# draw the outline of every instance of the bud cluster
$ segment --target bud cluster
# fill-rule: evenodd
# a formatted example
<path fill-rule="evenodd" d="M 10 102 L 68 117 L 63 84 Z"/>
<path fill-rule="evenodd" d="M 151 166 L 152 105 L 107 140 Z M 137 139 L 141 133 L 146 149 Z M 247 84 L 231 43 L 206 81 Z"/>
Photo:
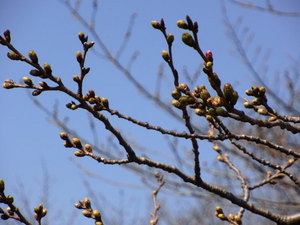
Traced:
<path fill-rule="evenodd" d="M 178 20 L 177 22 L 177 26 L 182 29 L 188 30 L 196 32 L 198 32 L 198 24 L 197 22 L 193 22 L 189 16 L 187 14 L 186 19 L 186 21 L 182 20 Z"/>
<path fill-rule="evenodd" d="M 94 219 L 96 225 L 103 225 L 102 219 L 101 216 L 101 212 L 99 210 L 95 210 L 91 207 L 91 203 L 89 199 L 87 198 L 82 199 L 84 200 L 79 200 L 74 206 L 79 209 L 83 209 L 82 213 L 85 217 Z"/>
<path fill-rule="evenodd" d="M 103 97 L 100 98 L 100 96 L 94 94 L 96 93 L 92 90 L 89 90 L 87 94 L 83 95 L 83 99 L 93 105 L 94 105 L 93 109 L 96 111 L 100 111 L 104 109 L 108 109 L 109 107 L 109 102 L 107 98 Z"/>
<path fill-rule="evenodd" d="M 216 217 L 220 218 L 219 219 L 228 221 L 232 223 L 233 221 L 235 225 L 236 224 L 241 224 L 241 220 L 240 216 L 236 216 L 233 214 L 232 213 L 228 214 L 228 216 L 225 215 L 222 208 L 220 206 L 216 206 L 215 209 L 215 213 Z"/>
<path fill-rule="evenodd" d="M 223 88 L 223 92 L 226 100 L 230 105 L 232 108 L 236 104 L 239 97 L 238 93 L 236 92 L 238 91 L 235 91 L 230 83 L 225 83 L 227 84 L 224 84 Z"/>
<path fill-rule="evenodd" d="M 194 88 L 192 93 L 186 83 L 182 83 L 178 85 L 176 90 L 173 90 L 171 94 L 173 98 L 172 105 L 176 107 L 181 109 L 187 106 L 194 109 L 195 113 L 200 116 L 205 116 L 209 121 L 213 121 L 213 116 L 227 116 L 227 111 L 223 107 L 225 103 L 224 99 L 220 97 L 211 97 L 209 92 L 203 84 Z"/>
<path fill-rule="evenodd" d="M 44 208 L 43 204 L 38 205 L 40 206 L 34 208 L 34 212 L 35 212 L 34 216 L 37 221 L 40 221 L 42 217 L 43 219 L 44 215 L 45 217 L 47 213 L 47 209 Z"/>

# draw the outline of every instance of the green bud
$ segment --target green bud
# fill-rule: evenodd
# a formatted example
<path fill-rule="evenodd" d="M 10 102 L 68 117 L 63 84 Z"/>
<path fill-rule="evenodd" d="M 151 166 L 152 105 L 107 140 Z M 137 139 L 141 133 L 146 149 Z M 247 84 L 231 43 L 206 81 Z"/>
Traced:
<path fill-rule="evenodd" d="M 216 116 L 216 112 L 214 108 L 210 108 L 207 110 L 207 114 L 212 116 Z"/>
<path fill-rule="evenodd" d="M 182 92 L 186 91 L 189 91 L 189 88 L 187 84 L 186 83 L 182 83 L 180 84 L 179 84 L 177 88 L 179 91 L 184 91 Z"/>
<path fill-rule="evenodd" d="M 4 180 L 0 179 L 0 193 L 3 193 L 5 189 L 5 184 Z"/>
<path fill-rule="evenodd" d="M 21 59 L 19 55 L 14 52 L 8 52 L 7 55 L 8 58 L 12 60 L 20 60 Z"/>
<path fill-rule="evenodd" d="M 29 57 L 33 63 L 38 64 L 38 59 L 37 55 L 35 51 L 31 50 L 31 52 L 30 50 L 28 54 L 29 56 Z"/>
<path fill-rule="evenodd" d="M 156 29 L 160 29 L 161 27 L 160 23 L 157 21 L 151 21 L 151 23 L 152 27 Z"/>
<path fill-rule="evenodd" d="M 33 83 L 31 79 L 29 77 L 25 76 L 22 78 L 24 83 L 28 85 L 30 88 L 33 84 Z"/>
<path fill-rule="evenodd" d="M 189 33 L 183 33 L 182 36 L 182 41 L 187 45 L 191 47 L 195 47 L 195 43 L 191 34 Z"/>
<path fill-rule="evenodd" d="M 181 92 L 176 89 L 177 90 L 173 90 L 171 94 L 173 98 L 178 100 L 181 96 Z"/>
<path fill-rule="evenodd" d="M 189 96 L 184 95 L 186 96 L 181 96 L 179 99 L 180 105 L 184 107 L 188 105 L 189 103 Z"/>
<path fill-rule="evenodd" d="M 169 35 L 168 33 L 167 40 L 168 44 L 172 44 L 174 40 L 174 35 L 170 33 Z"/>
<path fill-rule="evenodd" d="M 85 155 L 86 154 L 82 151 L 75 151 L 74 154 L 75 156 L 80 157 L 84 157 Z"/>
<path fill-rule="evenodd" d="M 162 50 L 162 53 L 161 54 L 163 59 L 167 62 L 171 59 L 170 58 L 169 54 L 166 50 Z"/>
<path fill-rule="evenodd" d="M 227 116 L 227 111 L 224 109 L 219 107 L 215 109 L 217 115 L 220 116 Z"/>
<path fill-rule="evenodd" d="M 205 101 L 209 98 L 210 98 L 210 94 L 206 89 L 202 89 L 202 90 L 200 94 L 200 98 Z"/>
<path fill-rule="evenodd" d="M 188 29 L 188 26 L 185 21 L 181 20 L 178 20 L 177 22 L 177 26 L 182 29 Z"/>
<path fill-rule="evenodd" d="M 231 84 L 230 83 L 226 83 L 225 85 L 224 83 L 223 90 L 224 94 L 227 100 L 231 98 L 233 94 L 234 90 Z"/>
<path fill-rule="evenodd" d="M 232 94 L 231 98 L 229 99 L 231 104 L 232 104 L 233 107 L 235 104 L 236 104 L 239 97 L 238 93 L 237 93 L 235 90 Z"/>

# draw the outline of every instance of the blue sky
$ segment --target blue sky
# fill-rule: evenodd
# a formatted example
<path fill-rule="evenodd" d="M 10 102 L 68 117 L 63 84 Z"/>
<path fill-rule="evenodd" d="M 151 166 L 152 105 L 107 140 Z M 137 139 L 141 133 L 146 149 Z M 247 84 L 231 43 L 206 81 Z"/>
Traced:
<path fill-rule="evenodd" d="M 188 14 L 199 23 L 199 40 L 204 51 L 210 49 L 214 52 L 215 69 L 224 82 L 233 82 L 241 91 L 256 83 L 234 52 L 234 46 L 226 34 L 221 7 L 221 1 L 194 1 L 165 0 L 143 1 L 133 0 L 123 1 L 111 0 L 109 1 L 100 1 L 96 25 L 96 29 L 104 42 L 114 53 L 121 43 L 132 14 L 137 13 L 130 41 L 120 60 L 126 66 L 133 51 L 139 51 L 139 56 L 132 68 L 132 73 L 147 89 L 154 90 L 159 65 L 163 63 L 159 53 L 167 47 L 161 34 L 150 26 L 150 21 L 164 17 L 168 32 L 175 34 L 174 52 L 175 64 L 179 72 L 186 66 L 191 74 L 203 63 L 198 55 L 180 42 L 182 30 L 176 28 L 176 21 L 184 18 Z M 20 183 L 24 183 L 24 191 L 32 199 L 32 207 L 40 203 L 40 197 L 43 191 L 43 168 L 47 168 L 51 185 L 50 194 L 52 203 L 58 201 L 61 208 L 68 208 L 67 212 L 73 211 L 72 204 L 88 195 L 83 179 L 87 179 L 69 158 L 74 158 L 71 151 L 64 148 L 58 135 L 60 130 L 47 121 L 47 116 L 33 105 L 26 90 L 7 90 L 0 88 L 1 111 L 0 124 L 0 177 L 7 182 L 7 193 L 20 195 Z M 13 45 L 25 55 L 30 50 L 35 50 L 39 57 L 40 62 L 47 62 L 51 64 L 54 74 L 61 77 L 63 81 L 75 90 L 72 75 L 80 73 L 75 57 L 76 50 L 82 50 L 76 34 L 81 30 L 89 34 L 71 15 L 67 9 L 61 2 L 54 0 L 49 1 L 28 0 L 24 1 L 10 0 L 1 0 L 0 19 L 0 32 L 10 28 Z M 292 65 L 288 57 L 291 56 L 300 61 L 300 31 L 299 26 L 300 18 L 280 17 L 246 9 L 225 2 L 230 20 L 234 22 L 243 17 L 242 25 L 248 26 L 255 36 L 248 52 L 254 58 L 253 49 L 260 44 L 264 51 L 271 51 L 269 62 L 271 67 L 266 74 L 266 79 L 271 79 L 277 72 L 281 73 Z M 181 125 L 161 112 L 153 103 L 149 102 L 108 62 L 90 53 L 87 58 L 87 65 L 91 67 L 91 71 L 86 80 L 86 89 L 93 89 L 102 96 L 108 97 L 112 108 L 118 109 L 123 113 L 154 124 L 164 126 L 169 129 L 184 129 Z M 69 111 L 63 105 L 72 99 L 57 93 L 44 93 L 37 99 L 51 109 L 58 100 L 60 115 L 70 117 L 69 124 L 87 139 L 92 140 L 92 134 L 88 127 L 88 116 L 85 112 Z M 91 184 L 115 205 L 119 205 L 121 191 L 125 194 L 127 202 L 134 202 L 133 209 L 142 198 L 143 208 L 150 207 L 150 190 L 132 189 L 110 185 L 103 182 L 91 179 Z M 141 185 L 138 178 L 125 170 L 109 166 L 99 165 L 91 160 L 75 158 L 83 166 L 106 178 L 126 183 Z M 139 142 L 160 151 L 166 149 L 166 143 L 160 142 L 161 138 L 152 132 L 145 132 L 112 117 L 112 122 L 130 137 L 134 137 Z M 9 61 L 6 56 L 7 50 L 0 45 L 0 76 L 2 81 L 8 78 L 18 81 L 29 72 L 30 67 L 20 62 Z M 289 0 L 278 4 L 278 9 L 300 11 L 300 3 L 296 0 Z M 105 143 L 107 134 L 100 123 L 98 130 L 100 143 Z M 87 17 L 90 12 L 90 4 L 84 4 L 81 12 Z M 167 101 L 171 101 L 169 94 L 171 87 L 167 85 L 163 97 Z M 171 82 L 171 73 L 165 66 L 165 73 Z M 141 208 L 137 213 L 147 215 Z M 78 218 L 88 221 L 77 212 Z M 53 218 L 56 214 L 49 214 L 49 218 Z M 199 84 L 205 80 L 202 76 Z M 96 43 L 95 48 L 99 50 Z"/>

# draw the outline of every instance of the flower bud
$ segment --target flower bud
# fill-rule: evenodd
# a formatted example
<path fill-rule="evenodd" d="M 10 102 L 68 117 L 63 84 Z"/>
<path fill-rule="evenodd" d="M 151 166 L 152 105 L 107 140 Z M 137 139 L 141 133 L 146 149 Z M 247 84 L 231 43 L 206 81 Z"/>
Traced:
<path fill-rule="evenodd" d="M 98 220 L 101 219 L 101 214 L 99 210 L 93 210 L 92 214 L 93 218 L 98 219 Z"/>
<path fill-rule="evenodd" d="M 170 58 L 169 54 L 166 50 L 162 50 L 162 53 L 161 54 L 163 59 L 167 62 L 171 59 Z"/>
<path fill-rule="evenodd" d="M 205 55 L 207 60 L 212 62 L 213 60 L 213 55 L 211 50 L 208 50 Z"/>
<path fill-rule="evenodd" d="M 171 104 L 177 108 L 180 108 L 181 106 L 180 102 L 179 101 L 174 99 L 175 100 L 172 100 Z"/>
<path fill-rule="evenodd" d="M 234 106 L 236 104 L 239 97 L 238 93 L 235 91 L 232 93 L 232 95 L 229 100 L 230 100 L 231 105 Z"/>
<path fill-rule="evenodd" d="M 234 220 L 239 223 L 241 222 L 241 217 L 237 215 L 235 217 L 234 215 Z"/>
<path fill-rule="evenodd" d="M 277 119 L 277 117 L 275 116 L 273 116 L 269 118 L 268 121 L 271 122 L 278 120 Z"/>
<path fill-rule="evenodd" d="M 95 104 L 95 99 L 96 98 L 92 97 L 88 99 L 88 102 L 91 104 Z"/>
<path fill-rule="evenodd" d="M 188 29 L 188 26 L 185 21 L 181 20 L 178 20 L 177 22 L 177 26 L 182 29 Z"/>
<path fill-rule="evenodd" d="M 266 91 L 266 88 L 264 87 L 260 87 L 259 89 L 259 93 L 262 95 L 264 95 Z"/>
<path fill-rule="evenodd" d="M 213 64 L 213 62 L 209 61 L 207 62 L 205 62 L 205 67 L 209 69 L 212 68 Z"/>
<path fill-rule="evenodd" d="M 41 94 L 42 92 L 42 90 L 38 89 L 37 89 L 32 92 L 32 96 L 37 96 Z"/>
<path fill-rule="evenodd" d="M 253 104 L 252 103 L 247 101 L 248 102 L 244 102 L 243 104 L 245 108 L 253 108 Z"/>
<path fill-rule="evenodd" d="M 47 75 L 51 75 L 52 74 L 52 70 L 50 64 L 46 63 L 44 63 L 44 69 Z"/>
<path fill-rule="evenodd" d="M 8 213 L 8 214 L 12 216 L 14 213 L 14 212 L 11 207 L 8 206 L 6 209 L 6 210 Z"/>
<path fill-rule="evenodd" d="M 42 75 L 41 71 L 37 70 L 32 70 L 28 73 L 30 73 L 30 75 L 35 76 L 41 76 Z"/>
<path fill-rule="evenodd" d="M 188 105 L 189 103 L 189 96 L 188 96 L 184 95 L 186 96 L 181 96 L 178 101 L 180 102 L 180 106 L 184 107 Z"/>
<path fill-rule="evenodd" d="M 35 51 L 31 50 L 31 52 L 30 50 L 28 54 L 29 56 L 29 57 L 33 63 L 38 64 L 38 59 L 37 55 Z"/>
<path fill-rule="evenodd" d="M 8 52 L 7 55 L 8 58 L 12 60 L 20 60 L 21 59 L 19 55 L 14 52 Z"/>
<path fill-rule="evenodd" d="M 10 195 L 6 197 L 6 203 L 8 204 L 12 204 L 14 201 L 14 197 Z"/>
<path fill-rule="evenodd" d="M 197 115 L 202 116 L 204 116 L 206 112 L 205 110 L 198 108 L 197 107 L 194 111 Z"/>
<path fill-rule="evenodd" d="M 76 148 L 82 148 L 82 146 L 81 142 L 79 138 L 74 137 L 73 139 L 72 137 L 73 144 L 74 144 Z"/>
<path fill-rule="evenodd" d="M 87 152 L 92 152 L 92 148 L 90 144 L 86 144 L 84 147 Z"/>
<path fill-rule="evenodd" d="M 86 50 L 94 46 L 95 42 L 93 41 L 92 41 L 88 43 L 86 41 L 84 44 L 84 49 Z"/>
<path fill-rule="evenodd" d="M 200 98 L 205 101 L 209 98 L 210 98 L 210 93 L 205 89 L 203 89 L 200 94 Z"/>
<path fill-rule="evenodd" d="M 103 222 L 101 221 L 97 221 L 96 220 L 95 225 L 103 225 Z"/>
<path fill-rule="evenodd" d="M 94 90 L 90 89 L 88 92 L 89 96 L 91 97 L 95 97 L 95 94 Z"/>
<path fill-rule="evenodd" d="M 75 156 L 80 157 L 84 157 L 85 155 L 86 154 L 82 151 L 75 151 L 74 154 Z"/>
<path fill-rule="evenodd" d="M 41 214 L 41 218 L 42 217 L 46 216 L 47 212 L 47 209 L 43 209 Z"/>
<path fill-rule="evenodd" d="M 227 111 L 224 109 L 219 107 L 215 109 L 217 115 L 220 116 L 227 116 Z"/>
<path fill-rule="evenodd" d="M 191 34 L 189 33 L 183 33 L 182 36 L 182 41 L 187 45 L 191 47 L 195 47 L 195 43 Z"/>
<path fill-rule="evenodd" d="M 11 89 L 15 87 L 14 83 L 10 83 L 6 82 L 2 84 L 2 87 L 6 89 Z"/>
<path fill-rule="evenodd" d="M 62 132 L 59 134 L 61 139 L 64 140 L 68 140 L 69 138 L 67 133 L 63 132 Z"/>
<path fill-rule="evenodd" d="M 76 54 L 76 58 L 79 64 L 81 64 L 83 61 L 83 57 L 81 52 L 79 51 L 77 51 Z"/>
<path fill-rule="evenodd" d="M 222 207 L 218 206 L 216 206 L 215 209 L 218 214 L 224 213 L 223 212 Z"/>
<path fill-rule="evenodd" d="M 92 212 L 88 211 L 89 210 L 85 210 L 81 212 L 83 213 L 82 214 L 87 217 L 90 218 L 92 216 Z"/>
<path fill-rule="evenodd" d="M 75 110 L 79 107 L 75 104 L 71 104 L 70 107 L 70 109 Z"/>
<path fill-rule="evenodd" d="M 225 85 L 224 83 L 223 90 L 224 94 L 227 100 L 231 98 L 233 94 L 234 90 L 231 84 L 230 83 L 226 83 Z"/>
<path fill-rule="evenodd" d="M 248 90 L 245 91 L 246 95 L 251 96 L 253 95 L 253 91 L 248 89 Z"/>
<path fill-rule="evenodd" d="M 171 94 L 173 98 L 178 100 L 181 96 L 181 92 L 176 89 L 177 90 L 173 90 Z"/>
<path fill-rule="evenodd" d="M 256 98 L 252 100 L 252 103 L 255 105 L 261 105 L 261 99 L 260 98 Z"/>
<path fill-rule="evenodd" d="M 86 199 L 85 197 L 83 201 L 86 208 L 91 208 L 91 204 L 90 200 L 86 197 Z"/>
<path fill-rule="evenodd" d="M 256 111 L 261 115 L 267 115 L 268 113 L 268 111 L 266 109 L 260 108 Z"/>
<path fill-rule="evenodd" d="M 227 217 L 222 213 L 220 214 L 219 214 L 216 216 L 222 220 L 226 220 Z"/>
<path fill-rule="evenodd" d="M 101 101 L 102 103 L 105 108 L 109 108 L 109 102 L 107 98 L 103 97 L 102 96 Z"/>
<path fill-rule="evenodd" d="M 38 82 L 41 87 L 45 89 L 49 88 L 48 84 L 46 82 L 40 81 Z"/>
<path fill-rule="evenodd" d="M 151 23 L 152 27 L 156 29 L 160 29 L 161 27 L 159 22 L 157 21 L 151 21 Z"/>
<path fill-rule="evenodd" d="M 189 91 L 189 88 L 186 83 L 182 83 L 180 84 L 179 84 L 177 88 L 178 90 L 183 92 L 188 91 Z"/>
<path fill-rule="evenodd" d="M 86 41 L 87 43 L 88 37 L 86 36 L 85 35 L 82 31 L 78 33 L 78 37 L 82 44 L 84 44 Z"/>
<path fill-rule="evenodd" d="M 170 33 L 169 35 L 168 33 L 167 40 L 168 44 L 171 45 L 173 43 L 174 39 L 174 35 Z"/>
<path fill-rule="evenodd" d="M 79 76 L 75 75 L 73 77 L 73 81 L 77 82 L 78 84 L 80 81 L 80 80 Z"/>
<path fill-rule="evenodd" d="M 24 83 L 28 85 L 30 88 L 33 84 L 33 83 L 31 79 L 28 77 L 26 76 L 22 78 Z"/>
<path fill-rule="evenodd" d="M 206 118 L 210 123 L 211 121 L 212 123 L 213 119 L 212 115 L 207 114 L 206 117 Z"/>

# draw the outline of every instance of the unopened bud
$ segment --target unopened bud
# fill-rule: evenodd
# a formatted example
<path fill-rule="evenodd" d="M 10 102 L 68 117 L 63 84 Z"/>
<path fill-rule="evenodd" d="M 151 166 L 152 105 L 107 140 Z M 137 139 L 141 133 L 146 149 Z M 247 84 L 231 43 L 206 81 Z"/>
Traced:
<path fill-rule="evenodd" d="M 84 147 L 87 152 L 92 152 L 92 148 L 90 144 L 86 144 Z"/>
<path fill-rule="evenodd" d="M 41 94 L 42 92 L 42 90 L 38 89 L 37 89 L 32 92 L 32 96 L 37 96 Z"/>
<path fill-rule="evenodd" d="M 20 56 L 14 52 L 8 52 L 7 55 L 8 58 L 12 60 L 20 60 Z"/>
<path fill-rule="evenodd" d="M 26 76 L 22 78 L 24 83 L 28 85 L 30 88 L 33 84 L 33 83 L 31 79 L 28 77 Z"/>
<path fill-rule="evenodd" d="M 63 132 L 59 134 L 61 139 L 64 140 L 68 140 L 69 138 L 67 133 Z"/>
<path fill-rule="evenodd" d="M 181 92 L 176 89 L 177 90 L 173 90 L 171 94 L 173 98 L 178 100 L 181 96 Z"/>
<path fill-rule="evenodd" d="M 177 22 L 177 26 L 182 29 L 188 29 L 188 26 L 185 21 L 181 20 L 178 20 Z"/>
<path fill-rule="evenodd" d="M 79 64 L 81 64 L 83 61 L 83 57 L 81 52 L 79 51 L 77 51 L 76 54 L 76 58 Z"/>
<path fill-rule="evenodd" d="M 261 115 L 267 115 L 268 113 L 268 111 L 266 109 L 260 108 L 256 111 Z"/>
<path fill-rule="evenodd" d="M 3 193 L 5 189 L 5 184 L 4 180 L 0 179 L 0 193 Z"/>
<path fill-rule="evenodd" d="M 11 30 L 7 30 L 3 32 L 5 38 L 8 43 L 10 43 L 11 40 L 10 31 Z"/>
<path fill-rule="evenodd" d="M 180 102 L 179 101 L 174 99 L 175 100 L 172 100 L 171 104 L 177 108 L 180 108 L 181 106 Z"/>
<path fill-rule="evenodd" d="M 52 74 L 52 70 L 50 64 L 46 63 L 44 63 L 44 69 L 47 75 L 51 75 Z"/>
<path fill-rule="evenodd" d="M 107 98 L 103 97 L 102 96 L 101 101 L 102 103 L 105 108 L 109 108 L 109 102 Z"/>
<path fill-rule="evenodd" d="M 99 210 L 93 210 L 92 214 L 93 218 L 97 219 L 101 219 L 101 214 Z"/>
<path fill-rule="evenodd" d="M 78 82 L 76 83 L 80 82 L 80 80 L 79 76 L 75 75 L 73 77 L 73 81 Z"/>
<path fill-rule="evenodd" d="M 195 47 L 195 43 L 191 34 L 189 33 L 183 33 L 182 36 L 182 41 L 187 45 L 191 47 Z"/>
<path fill-rule="evenodd" d="M 156 29 L 160 29 L 161 27 L 160 23 L 157 21 L 151 21 L 151 23 L 152 27 Z"/>
<path fill-rule="evenodd" d="M 76 151 L 75 150 L 74 155 L 78 157 L 82 157 L 86 155 L 85 154 L 83 151 Z"/>
<path fill-rule="evenodd" d="M 82 31 L 78 33 L 78 37 L 82 44 L 83 44 L 88 41 L 86 40 L 88 39 L 86 35 L 85 37 L 85 35 Z"/>
<path fill-rule="evenodd" d="M 87 217 L 90 218 L 92 216 L 92 212 L 88 211 L 89 210 L 85 210 L 81 212 L 83 213 L 82 214 Z"/>
<path fill-rule="evenodd" d="M 167 62 L 171 59 L 170 58 L 169 54 L 166 50 L 162 50 L 162 53 L 161 54 L 163 59 Z"/>
<path fill-rule="evenodd" d="M 170 33 L 169 35 L 168 33 L 167 40 L 168 44 L 172 44 L 174 40 L 174 35 Z"/>
<path fill-rule="evenodd" d="M 29 56 L 29 57 L 33 63 L 38 64 L 38 59 L 37 55 L 35 51 L 31 50 L 31 52 L 30 50 L 28 54 Z"/>
<path fill-rule="evenodd" d="M 40 76 L 43 74 L 38 70 L 32 70 L 28 73 L 30 73 L 30 75 L 35 76 Z"/>
<path fill-rule="evenodd" d="M 74 147 L 81 148 L 82 148 L 82 146 L 81 142 L 79 138 L 74 137 L 73 139 L 72 137 L 73 144 L 76 146 Z"/>

